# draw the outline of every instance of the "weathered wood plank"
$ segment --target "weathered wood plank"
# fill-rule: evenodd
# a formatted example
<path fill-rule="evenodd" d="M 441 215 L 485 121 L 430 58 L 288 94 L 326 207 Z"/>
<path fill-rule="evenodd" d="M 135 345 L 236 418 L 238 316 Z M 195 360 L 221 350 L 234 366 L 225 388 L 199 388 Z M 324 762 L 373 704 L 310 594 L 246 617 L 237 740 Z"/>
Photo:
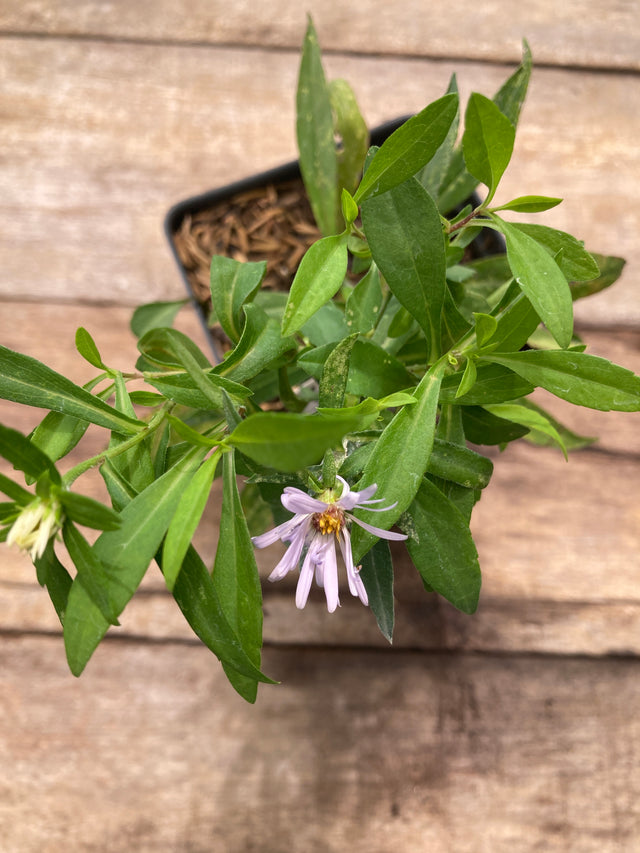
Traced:
<path fill-rule="evenodd" d="M 2 78 L 0 144 L 7 155 L 0 166 L 0 255 L 3 260 L 2 297 L 137 303 L 149 299 L 173 298 L 183 292 L 160 227 L 167 207 L 179 199 L 291 159 L 295 152 L 293 107 L 297 60 L 295 53 L 186 46 L 104 43 L 68 40 L 3 38 L 0 58 Z M 629 73 L 579 73 L 555 69 L 537 70 L 513 162 L 500 193 L 500 201 L 527 191 L 566 196 L 567 202 L 539 219 L 575 234 L 594 250 L 633 257 L 640 219 L 636 189 L 640 176 L 640 157 L 636 143 L 640 130 L 640 78 Z M 491 94 L 504 78 L 506 69 L 498 65 L 333 55 L 328 62 L 330 74 L 351 79 L 370 124 L 415 110 L 441 94 L 455 69 L 464 95 L 473 87 Z M 640 323 L 640 298 L 629 272 L 618 288 L 577 307 L 582 321 Z"/>
<path fill-rule="evenodd" d="M 633 853 L 640 833 L 639 731 L 640 683 L 637 661 L 554 659 L 297 650 L 269 650 L 264 666 L 284 684 L 262 690 L 256 706 L 246 706 L 230 691 L 219 668 L 202 649 L 173 644 L 157 648 L 109 642 L 79 681 L 68 676 L 59 646 L 48 639 L 5 639 L 0 650 L 0 756 L 0 829 L 5 849 L 31 853 L 131 850 L 147 853 L 210 850 L 310 853 L 351 850 L 355 853 L 424 853 L 509 853 L 529 850 Z"/>
<path fill-rule="evenodd" d="M 427 7 L 421 0 L 405 0 L 401 9 L 382 0 L 372 0 L 348 6 L 335 0 L 310 0 L 303 9 L 312 15 L 325 50 L 468 60 L 511 61 L 517 58 L 523 37 L 529 40 L 539 63 L 609 68 L 639 68 L 640 44 L 637 23 L 639 8 L 635 0 L 604 6 L 599 0 L 577 0 L 560 6 L 550 0 L 535 0 L 526 4 L 513 0 L 483 4 L 462 0 L 456 4 L 455 14 Z M 222 0 L 191 0 L 188 14 L 169 0 L 130 3 L 124 0 L 104 4 L 86 0 L 69 4 L 61 0 L 10 0 L 0 12 L 0 31 L 64 36 L 107 37 L 111 39 L 164 40 L 216 44 L 236 44 L 298 49 L 305 27 L 305 15 L 295 0 L 273 0 L 269 4 L 229 3 Z"/>

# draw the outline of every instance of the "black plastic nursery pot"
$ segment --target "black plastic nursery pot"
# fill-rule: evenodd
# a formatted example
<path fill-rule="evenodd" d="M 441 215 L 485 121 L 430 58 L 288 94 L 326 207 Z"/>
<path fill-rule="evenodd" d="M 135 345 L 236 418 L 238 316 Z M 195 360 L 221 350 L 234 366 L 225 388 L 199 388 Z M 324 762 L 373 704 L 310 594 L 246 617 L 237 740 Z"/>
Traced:
<path fill-rule="evenodd" d="M 320 237 L 304 190 L 298 160 L 183 200 L 172 207 L 165 218 L 165 232 L 188 294 L 200 318 L 217 360 L 222 358 L 223 342 L 209 323 L 210 310 L 209 267 L 213 255 L 227 255 L 240 260 L 257 261 L 267 259 L 267 272 L 263 286 L 286 290 L 293 279 L 298 264 L 306 249 Z M 475 258 L 504 253 L 504 245 L 495 231 L 485 228 L 472 245 Z M 370 131 L 371 145 L 380 145 L 409 118 L 405 116 L 385 123 Z M 471 201 L 477 204 L 479 199 L 472 197 Z"/>

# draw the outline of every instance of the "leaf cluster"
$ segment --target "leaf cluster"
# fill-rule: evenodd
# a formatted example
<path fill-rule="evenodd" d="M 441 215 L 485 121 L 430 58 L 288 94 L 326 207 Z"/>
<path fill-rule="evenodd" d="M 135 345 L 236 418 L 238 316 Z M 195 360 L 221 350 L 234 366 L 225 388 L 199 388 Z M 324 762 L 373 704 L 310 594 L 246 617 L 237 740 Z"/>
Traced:
<path fill-rule="evenodd" d="M 233 686 L 247 701 L 255 701 L 258 683 L 271 681 L 261 670 L 262 600 L 251 535 L 290 517 L 279 503 L 286 485 L 317 491 L 332 487 L 338 474 L 359 490 L 375 483 L 387 509 L 373 516 L 359 509 L 362 520 L 386 529 L 396 524 L 407 536 L 406 549 L 424 584 L 467 614 L 476 611 L 480 592 L 480 567 L 469 524 L 473 507 L 490 481 L 493 465 L 482 449 L 526 438 L 538 444 L 554 443 L 564 452 L 592 441 L 569 431 L 529 397 L 537 386 L 573 404 L 601 410 L 639 411 L 640 377 L 586 351 L 573 329 L 573 302 L 613 284 L 624 262 L 591 254 L 573 236 L 543 225 L 504 218 L 504 214 L 534 214 L 560 203 L 557 198 L 529 194 L 495 206 L 493 201 L 513 151 L 518 120 L 531 73 L 531 57 L 525 43 L 523 61 L 492 99 L 472 93 L 462 117 L 455 77 L 442 97 L 408 120 L 379 147 L 368 150 L 366 127 L 347 83 L 326 81 L 315 29 L 310 21 L 302 52 L 297 96 L 300 167 L 322 236 L 303 257 L 288 295 L 261 288 L 267 265 L 214 257 L 210 268 L 213 310 L 230 347 L 217 365 L 171 324 L 182 303 L 159 303 L 138 308 L 131 322 L 141 355 L 130 373 L 105 364 L 90 333 L 79 328 L 77 350 L 98 372 L 83 388 L 36 360 L 0 346 L 0 397 L 47 411 L 30 437 L 1 426 L 0 451 L 25 482 L 1 476 L 0 536 L 4 538 L 35 498 L 62 506 L 60 533 L 67 554 L 59 556 L 55 537 L 35 560 L 38 581 L 47 588 L 61 623 L 70 671 L 79 676 L 110 626 L 115 625 L 151 564 L 157 564 L 173 597 L 195 634 L 219 657 Z M 353 527 L 351 541 L 378 625 L 389 641 L 393 631 L 393 568 L 390 547 L 365 529 Z M 192 542 L 217 477 L 222 488 L 220 536 L 213 566 L 206 566 Z M 60 469 L 91 424 L 106 431 L 105 451 Z M 97 466 L 109 493 L 111 506 L 104 506 L 71 489 L 78 476 Z M 474 257 L 473 248 L 481 228 L 499 233 L 505 251 L 489 258 Z M 90 545 L 81 527 L 99 529 L 99 537 Z"/>

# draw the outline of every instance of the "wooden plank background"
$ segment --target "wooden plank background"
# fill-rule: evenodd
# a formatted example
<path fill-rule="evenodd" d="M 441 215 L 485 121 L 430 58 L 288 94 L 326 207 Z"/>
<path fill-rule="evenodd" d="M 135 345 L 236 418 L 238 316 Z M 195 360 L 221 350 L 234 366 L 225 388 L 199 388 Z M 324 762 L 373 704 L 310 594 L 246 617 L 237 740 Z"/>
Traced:
<path fill-rule="evenodd" d="M 398 627 L 393 649 L 384 645 L 367 610 L 347 595 L 339 612 L 329 617 L 318 595 L 301 614 L 294 609 L 292 583 L 265 586 L 265 670 L 285 683 L 261 691 L 256 707 L 245 707 L 226 684 L 217 662 L 192 639 L 156 573 L 151 572 L 123 619 L 78 681 L 69 676 L 55 617 L 27 559 L 0 545 L 0 849 L 11 851 L 336 851 L 460 853 L 523 851 L 633 852 L 640 848 L 638 801 L 640 605 L 640 445 L 637 416 L 577 411 L 549 402 L 575 429 L 602 436 L 597 447 L 570 457 L 520 444 L 496 458 L 496 473 L 473 518 L 484 578 L 480 610 L 469 618 L 424 593 L 404 563 L 396 585 Z M 260 4 L 196 0 L 190 3 L 5 0 L 0 6 L 0 343 L 42 359 L 81 382 L 92 374 L 72 347 L 77 325 L 92 331 L 107 362 L 125 368 L 135 356 L 135 343 L 126 326 L 132 304 L 182 296 L 182 288 L 162 233 L 162 217 L 173 202 L 295 157 L 293 97 L 305 11 L 289 0 Z M 461 1 L 449 10 L 410 0 L 401 7 L 375 0 L 354 4 L 310 0 L 329 74 L 350 79 L 370 124 L 412 111 L 441 94 L 454 70 L 462 91 L 494 92 L 518 60 L 522 36 L 529 38 L 537 67 L 500 199 L 530 191 L 562 195 L 567 201 L 540 219 L 584 238 L 589 248 L 627 257 L 627 268 L 616 290 L 578 306 L 578 321 L 592 350 L 640 372 L 640 312 L 637 236 L 640 225 L 639 2 Z M 39 413 L 0 401 L 0 421 L 27 431 L 39 420 Z M 220 499 L 214 490 L 198 546 L 213 555 Z M 178 323 L 204 346 L 196 318 L 185 312 Z M 277 557 L 275 549 L 257 555 L 264 575 Z M 87 477 L 86 493 L 101 495 L 100 478 Z M 98 430 L 86 439 L 98 447 Z"/>

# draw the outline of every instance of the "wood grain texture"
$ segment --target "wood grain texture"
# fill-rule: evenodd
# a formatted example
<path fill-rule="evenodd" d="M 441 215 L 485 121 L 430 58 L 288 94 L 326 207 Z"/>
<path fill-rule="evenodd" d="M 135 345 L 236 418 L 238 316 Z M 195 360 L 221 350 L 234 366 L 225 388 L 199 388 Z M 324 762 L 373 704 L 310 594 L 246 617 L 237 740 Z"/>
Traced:
<path fill-rule="evenodd" d="M 0 54 L 0 73 L 2 77 L 0 143 L 6 154 L 0 167 L 0 255 L 3 265 L 0 295 L 6 298 L 129 303 L 180 296 L 183 291 L 161 229 L 167 207 L 180 199 L 292 159 L 295 153 L 293 99 L 298 59 L 294 53 L 244 49 L 4 37 Z M 561 195 L 567 202 L 537 219 L 575 234 L 593 250 L 635 258 L 640 212 L 636 189 L 640 182 L 640 156 L 636 142 L 640 132 L 640 77 L 626 73 L 605 74 L 542 68 L 536 72 L 513 159 L 497 201 L 528 192 Z M 327 61 L 330 76 L 344 76 L 352 82 L 370 125 L 419 109 L 442 93 L 452 72 L 457 70 L 464 98 L 472 88 L 494 93 L 508 72 L 502 65 L 333 55 Z M 584 322 L 639 324 L 640 302 L 631 267 L 615 290 L 578 306 L 577 313 Z"/>
<path fill-rule="evenodd" d="M 161 40 L 298 49 L 306 26 L 305 13 L 312 14 L 324 49 L 333 51 L 512 62 L 518 55 L 522 39 L 527 37 L 540 63 L 608 68 L 640 68 L 640 39 L 637 22 L 640 9 L 636 0 L 618 0 L 609 4 L 599 0 L 572 0 L 561 5 L 548 0 L 532 0 L 525 5 L 517 0 L 494 0 L 479 4 L 470 0 L 457 1 L 453 14 L 446 6 L 437 7 L 420 0 L 404 0 L 402 7 L 379 0 L 347 4 L 332 0 L 309 0 L 303 8 L 293 0 L 273 0 L 267 4 L 238 0 L 191 0 L 187 8 L 170 0 L 129 2 L 122 0 L 106 3 L 89 0 L 76 0 L 72 5 L 61 0 L 7 0 L 0 11 L 0 30 L 47 35 L 70 35 L 116 39 Z"/>
<path fill-rule="evenodd" d="M 1 645 L 0 830 L 5 849 L 25 853 L 133 851 L 140 853 L 203 851 L 254 851 L 258 853 L 390 853 L 534 853 L 634 853 L 639 835 L 640 680 L 637 661 L 544 660 L 534 657 L 269 650 L 264 666 L 284 684 L 260 690 L 257 706 L 244 706 L 202 649 L 171 643 L 160 650 L 121 642 L 99 652 L 94 666 L 77 681 L 67 675 L 59 646 L 48 639 L 14 638 Z"/>

